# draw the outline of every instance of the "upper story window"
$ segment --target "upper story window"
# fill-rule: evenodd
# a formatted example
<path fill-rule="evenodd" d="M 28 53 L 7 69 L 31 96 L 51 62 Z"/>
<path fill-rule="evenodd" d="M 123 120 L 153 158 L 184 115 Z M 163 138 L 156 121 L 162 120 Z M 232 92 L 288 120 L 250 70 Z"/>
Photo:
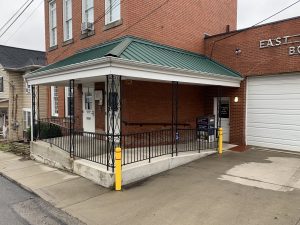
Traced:
<path fill-rule="evenodd" d="M 94 0 L 83 0 L 82 3 L 82 12 L 83 10 L 82 20 L 83 24 L 85 22 L 94 23 Z"/>
<path fill-rule="evenodd" d="M 64 41 L 67 41 L 73 38 L 72 31 L 72 0 L 63 0 L 63 10 L 64 28 Z"/>
<path fill-rule="evenodd" d="M 58 117 L 58 87 L 56 86 L 51 86 L 51 115 L 55 117 Z"/>
<path fill-rule="evenodd" d="M 105 0 L 105 11 L 106 15 L 105 20 L 105 24 L 108 24 L 117 21 L 121 19 L 121 5 L 120 7 L 121 2 L 120 1 L 122 0 Z"/>
<path fill-rule="evenodd" d="M 0 92 L 4 92 L 4 82 L 3 77 L 0 77 Z"/>
<path fill-rule="evenodd" d="M 57 26 L 56 5 L 56 1 L 52 0 L 54 1 L 49 2 L 49 20 L 50 38 L 50 47 L 56 46 L 57 44 Z"/>

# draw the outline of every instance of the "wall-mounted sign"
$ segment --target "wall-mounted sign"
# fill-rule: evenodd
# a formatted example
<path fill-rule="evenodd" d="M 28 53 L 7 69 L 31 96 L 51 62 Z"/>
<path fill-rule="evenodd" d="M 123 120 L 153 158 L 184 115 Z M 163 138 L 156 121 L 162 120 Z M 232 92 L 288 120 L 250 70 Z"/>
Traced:
<path fill-rule="evenodd" d="M 222 103 L 221 105 L 220 103 L 219 110 L 219 117 L 222 118 L 229 118 L 229 104 L 227 103 Z"/>
<path fill-rule="evenodd" d="M 285 36 L 281 37 L 277 37 L 273 39 L 272 38 L 265 40 L 260 40 L 259 45 L 260 49 L 275 47 L 286 45 L 294 45 L 288 47 L 288 54 L 292 56 L 293 55 L 300 55 L 300 34 L 295 34 L 297 35 Z"/>

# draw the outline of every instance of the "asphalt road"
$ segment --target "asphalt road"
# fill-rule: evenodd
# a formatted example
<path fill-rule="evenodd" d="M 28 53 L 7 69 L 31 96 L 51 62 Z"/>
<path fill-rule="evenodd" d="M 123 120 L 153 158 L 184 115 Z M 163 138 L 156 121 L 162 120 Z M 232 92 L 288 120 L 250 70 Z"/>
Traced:
<path fill-rule="evenodd" d="M 54 207 L 37 196 L 23 189 L 0 175 L 0 225 L 57 225 L 70 224 L 75 225 L 79 225 L 84 224 L 76 219 L 70 216 L 61 210 Z"/>

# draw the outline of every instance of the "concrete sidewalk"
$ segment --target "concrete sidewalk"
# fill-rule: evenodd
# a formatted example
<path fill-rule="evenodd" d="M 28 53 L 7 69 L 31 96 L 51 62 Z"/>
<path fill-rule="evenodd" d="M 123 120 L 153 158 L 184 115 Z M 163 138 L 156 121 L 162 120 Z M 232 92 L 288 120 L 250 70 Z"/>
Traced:
<path fill-rule="evenodd" d="M 256 149 L 251 149 L 242 153 L 227 151 L 221 156 L 215 154 L 151 177 L 124 189 L 121 193 L 104 188 L 78 176 L 52 168 L 30 160 L 25 160 L 13 154 L 0 152 L 0 173 L 10 179 L 15 181 L 25 188 L 32 191 L 59 208 L 85 223 L 93 225 L 151 225 L 155 224 L 170 225 L 255 225 L 259 224 L 270 225 L 300 225 L 300 154 L 296 154 Z"/>
<path fill-rule="evenodd" d="M 0 174 L 10 180 L 15 182 L 27 190 L 36 194 L 56 207 L 64 210 L 65 208 L 85 201 L 91 198 L 99 196 L 107 192 L 111 192 L 111 190 L 101 187 L 86 179 L 76 175 L 50 167 L 40 163 L 17 156 L 11 153 L 4 152 L 0 152 Z M 75 217 L 77 215 L 71 215 Z"/>

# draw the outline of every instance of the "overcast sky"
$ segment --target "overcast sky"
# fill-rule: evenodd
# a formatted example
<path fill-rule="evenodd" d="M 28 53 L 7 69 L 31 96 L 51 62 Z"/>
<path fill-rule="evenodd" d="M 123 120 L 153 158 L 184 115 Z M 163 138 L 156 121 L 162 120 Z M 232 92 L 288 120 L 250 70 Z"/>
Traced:
<path fill-rule="evenodd" d="M 35 0 L 28 9 L 3 37 L 0 38 L 0 44 L 38 50 L 45 50 L 44 39 L 44 17 L 43 4 L 44 0 Z M 273 14 L 296 1 L 297 0 L 238 0 L 238 29 L 251 26 Z M 26 0 L 0 0 L 0 27 L 11 17 Z M 296 16 L 300 16 L 300 2 L 298 4 L 273 18 L 267 21 L 268 22 L 279 20 Z"/>

